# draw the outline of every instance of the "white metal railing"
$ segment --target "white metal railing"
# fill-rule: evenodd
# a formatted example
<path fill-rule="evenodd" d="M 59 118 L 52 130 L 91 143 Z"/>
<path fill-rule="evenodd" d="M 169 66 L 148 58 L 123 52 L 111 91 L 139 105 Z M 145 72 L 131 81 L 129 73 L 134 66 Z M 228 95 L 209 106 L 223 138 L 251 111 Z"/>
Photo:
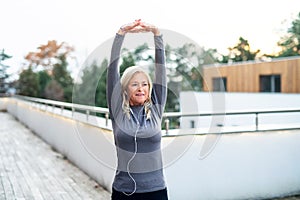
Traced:
<path fill-rule="evenodd" d="M 167 128 L 169 127 L 170 118 L 181 118 L 181 119 L 185 117 L 209 117 L 220 116 L 224 118 L 230 116 L 239 116 L 239 117 L 247 115 L 253 115 L 254 117 L 254 128 L 252 131 L 273 130 L 279 130 L 296 129 L 300 129 L 300 108 L 292 108 L 288 109 L 280 109 L 266 110 L 246 111 L 240 111 L 220 112 L 216 112 L 212 113 L 210 112 L 204 113 L 206 112 L 198 113 L 184 113 L 180 112 L 164 113 L 164 117 L 165 119 L 164 121 Z M 299 119 L 297 124 L 287 128 L 288 127 L 280 127 L 276 126 L 265 128 L 258 128 L 262 126 L 262 123 L 259 122 L 259 117 L 263 115 L 270 114 L 286 114 L 290 113 L 298 113 L 299 115 Z M 249 129 L 244 129 L 243 131 L 249 131 Z M 232 131 L 227 131 L 225 132 L 229 133 Z M 219 124 L 219 126 L 224 126 L 221 124 Z M 240 131 L 242 130 L 240 128 L 239 131 Z M 231 132 L 235 132 L 237 131 L 233 131 Z M 168 131 L 168 129 L 165 130 Z M 221 129 L 216 129 L 219 130 Z"/>
<path fill-rule="evenodd" d="M 225 116 L 236 116 L 251 115 L 255 116 L 255 127 L 253 131 L 262 131 L 259 128 L 259 116 L 265 114 L 270 114 L 293 113 L 300 113 L 300 108 L 295 108 L 291 109 L 276 109 L 270 110 L 248 111 L 225 112 L 205 113 L 193 113 L 171 112 L 166 112 L 163 114 L 164 122 L 164 126 L 165 134 L 168 135 L 169 131 L 175 127 L 170 126 L 170 122 L 172 118 L 177 118 L 177 127 L 180 127 L 180 123 L 178 119 L 181 119 L 185 117 L 202 117 Z M 109 112 L 108 108 L 104 108 L 93 106 L 83 105 L 79 104 L 56 101 L 47 99 L 43 99 L 24 96 L 16 95 L 13 97 L 33 103 L 37 103 L 37 104 L 50 106 L 54 108 L 60 108 L 62 113 L 66 109 L 71 110 L 73 116 L 76 111 L 80 111 L 86 114 L 86 120 L 88 120 L 91 113 L 96 113 L 103 114 L 105 119 L 105 126 L 103 127 L 109 128 Z M 297 125 L 290 128 L 279 128 L 277 127 L 269 128 L 266 130 L 294 129 L 300 129 L 300 121 Z M 248 129 L 243 131 L 249 131 Z M 241 130 L 238 131 L 241 132 Z"/>
<path fill-rule="evenodd" d="M 13 97 L 23 100 L 28 101 L 32 103 L 37 103 L 43 105 L 48 105 L 53 107 L 59 107 L 61 110 L 62 113 L 64 109 L 70 109 L 72 112 L 72 116 L 74 116 L 74 113 L 77 111 L 83 111 L 86 115 L 86 119 L 88 119 L 90 115 L 90 113 L 95 113 L 104 114 L 105 116 L 105 126 L 107 127 L 110 125 L 108 124 L 109 118 L 109 112 L 108 108 L 104 108 L 92 106 L 84 105 L 80 104 L 70 103 L 52 100 L 46 99 L 36 98 L 24 96 L 16 95 Z"/>

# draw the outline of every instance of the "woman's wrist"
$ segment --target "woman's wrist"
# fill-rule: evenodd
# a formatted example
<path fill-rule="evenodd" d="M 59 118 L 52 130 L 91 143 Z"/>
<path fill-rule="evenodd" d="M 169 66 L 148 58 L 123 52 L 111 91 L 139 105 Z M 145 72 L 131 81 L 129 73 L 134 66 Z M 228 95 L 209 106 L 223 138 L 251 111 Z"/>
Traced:
<path fill-rule="evenodd" d="M 126 31 L 124 29 L 120 28 L 117 33 L 120 35 L 125 35 L 126 33 Z"/>
<path fill-rule="evenodd" d="M 154 35 L 155 36 L 160 36 L 161 34 L 158 28 L 154 28 L 152 31 L 152 32 Z"/>

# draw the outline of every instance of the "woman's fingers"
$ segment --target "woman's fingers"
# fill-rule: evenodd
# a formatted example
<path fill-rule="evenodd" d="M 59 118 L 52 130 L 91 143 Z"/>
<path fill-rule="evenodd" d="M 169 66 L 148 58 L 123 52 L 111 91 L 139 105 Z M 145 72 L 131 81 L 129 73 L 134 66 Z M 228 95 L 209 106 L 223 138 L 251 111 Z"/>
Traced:
<path fill-rule="evenodd" d="M 147 32 L 151 32 L 155 35 L 160 35 L 159 29 L 155 26 L 154 25 L 143 22 L 140 22 L 140 26 L 146 30 Z"/>
<path fill-rule="evenodd" d="M 136 27 L 137 26 L 139 26 L 140 22 L 140 20 L 135 20 L 134 22 L 126 24 L 120 27 L 120 29 L 126 32 L 127 32 Z"/>
<path fill-rule="evenodd" d="M 135 28 L 129 30 L 128 32 L 131 33 L 136 33 L 143 32 L 143 29 L 139 27 L 135 27 Z"/>
<path fill-rule="evenodd" d="M 122 33 L 124 34 L 127 33 L 138 33 L 147 32 L 151 32 L 155 35 L 159 35 L 159 31 L 157 27 L 151 24 L 146 23 L 141 21 L 141 19 L 138 19 L 131 23 L 124 25 L 120 28 Z"/>

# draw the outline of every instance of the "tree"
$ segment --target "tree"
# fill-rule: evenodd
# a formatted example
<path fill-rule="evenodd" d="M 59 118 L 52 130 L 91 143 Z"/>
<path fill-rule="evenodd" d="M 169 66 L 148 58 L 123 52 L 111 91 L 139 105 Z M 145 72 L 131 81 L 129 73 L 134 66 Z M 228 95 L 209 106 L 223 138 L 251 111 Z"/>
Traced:
<path fill-rule="evenodd" d="M 107 72 L 108 60 L 106 59 L 101 63 L 100 70 L 99 76 L 100 75 L 96 90 L 96 98 L 95 96 L 96 101 L 96 105 L 100 107 L 109 107 L 107 106 L 106 95 L 106 89 L 107 75 L 106 77 Z"/>
<path fill-rule="evenodd" d="M 40 71 L 36 74 L 38 74 L 39 85 L 40 89 L 39 97 L 46 98 L 45 93 L 45 89 L 47 85 L 52 79 L 50 75 L 49 75 L 47 71 L 43 70 L 41 71 Z"/>
<path fill-rule="evenodd" d="M 9 67 L 9 66 L 3 64 L 2 62 L 7 59 L 11 58 L 13 56 L 10 56 L 4 52 L 4 50 L 3 48 L 0 54 L 0 93 L 5 93 L 7 88 L 6 87 L 6 80 L 9 76 L 6 71 Z"/>
<path fill-rule="evenodd" d="M 72 101 L 72 94 L 73 84 L 73 80 L 70 74 L 67 69 L 68 64 L 65 56 L 64 55 L 60 55 L 59 57 L 60 63 L 56 63 L 53 68 L 52 72 L 53 78 L 63 89 L 64 99 L 65 101 L 70 102 Z"/>
<path fill-rule="evenodd" d="M 292 22 L 291 26 L 288 30 L 286 35 L 282 37 L 278 43 L 278 46 L 280 46 L 282 50 L 279 53 L 277 57 L 283 57 L 300 55 L 300 13 L 299 11 L 298 17 L 293 21 Z"/>
<path fill-rule="evenodd" d="M 70 74 L 67 69 L 68 64 L 67 60 L 71 57 L 71 54 L 75 49 L 63 41 L 60 45 L 56 40 L 50 40 L 47 44 L 39 46 L 37 52 L 29 52 L 25 57 L 29 64 L 29 66 L 37 70 L 43 70 L 46 72 L 41 74 L 45 79 L 41 80 L 43 85 L 41 87 L 42 91 L 41 92 L 41 97 L 44 97 L 45 91 L 42 90 L 46 88 L 45 87 L 51 80 L 55 80 L 57 84 L 58 84 L 63 88 L 64 94 L 64 100 L 70 102 L 71 102 L 72 96 L 73 80 Z M 48 73 L 49 77 L 46 76 Z M 51 77 L 51 79 L 48 78 Z"/>
<path fill-rule="evenodd" d="M 39 84 L 38 75 L 35 73 L 33 71 L 31 67 L 30 67 L 27 69 L 22 71 L 19 78 L 18 83 L 19 94 L 26 96 L 38 97 L 39 93 Z"/>
<path fill-rule="evenodd" d="M 47 85 L 45 88 L 45 97 L 48 99 L 50 99 L 58 101 L 62 101 L 66 100 L 64 98 L 64 91 L 61 85 L 55 80 L 51 80 Z"/>
<path fill-rule="evenodd" d="M 91 65 L 86 67 L 83 71 L 83 74 L 80 82 L 75 84 L 74 89 L 73 98 L 73 102 L 75 103 L 87 105 L 103 107 L 107 107 L 106 98 L 106 75 L 108 63 L 107 59 L 104 59 L 101 64 L 100 66 L 94 61 Z"/>
<path fill-rule="evenodd" d="M 250 45 L 247 40 L 242 37 L 240 37 L 237 45 L 233 47 L 229 47 L 229 54 L 227 55 L 223 55 L 221 60 L 220 61 L 221 63 L 238 62 L 253 60 L 255 60 L 256 57 L 260 51 L 261 50 L 257 50 L 254 52 L 253 53 L 250 49 Z"/>
<path fill-rule="evenodd" d="M 124 55 L 123 53 L 122 59 L 122 61 L 120 67 L 120 75 L 121 77 L 126 68 L 128 68 L 128 67 L 136 65 L 135 62 L 134 53 L 131 52 L 125 49 L 126 50 L 123 50 L 123 52 L 125 51 L 128 52 Z"/>
<path fill-rule="evenodd" d="M 217 59 L 215 56 L 217 50 L 211 49 L 205 50 L 204 48 L 200 48 L 192 43 L 188 43 L 183 45 L 182 47 L 174 48 L 166 44 L 166 52 L 167 74 L 169 79 L 168 86 L 168 96 L 166 108 L 166 111 L 178 111 L 180 106 L 179 105 L 179 95 L 181 91 L 188 91 L 186 90 L 195 91 L 201 91 L 203 87 L 202 84 L 202 69 L 203 65 L 215 63 Z"/>
<path fill-rule="evenodd" d="M 63 57 L 67 58 L 74 51 L 73 47 L 64 42 L 60 43 L 60 44 L 55 40 L 49 40 L 47 44 L 43 45 L 41 45 L 36 49 L 39 49 L 35 52 L 29 52 L 25 57 L 25 59 L 29 62 L 29 66 L 31 66 L 34 68 L 41 66 L 45 69 L 49 71 L 52 71 L 54 65 L 58 63 L 61 63 L 61 58 Z"/>

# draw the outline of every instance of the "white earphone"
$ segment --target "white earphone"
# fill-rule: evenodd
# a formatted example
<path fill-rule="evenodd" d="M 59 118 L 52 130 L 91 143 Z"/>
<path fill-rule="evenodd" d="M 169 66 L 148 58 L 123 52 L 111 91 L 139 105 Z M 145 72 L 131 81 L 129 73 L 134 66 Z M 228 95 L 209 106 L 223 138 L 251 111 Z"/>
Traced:
<path fill-rule="evenodd" d="M 127 164 L 127 172 L 129 176 L 132 180 L 134 183 L 134 190 L 130 193 L 123 192 L 123 194 L 128 195 L 126 196 L 130 196 L 136 192 L 137 186 L 136 182 L 134 178 L 130 173 L 129 168 L 130 164 L 135 157 L 137 153 L 138 148 L 137 143 L 137 134 L 140 127 L 140 124 L 138 118 L 141 112 L 144 108 L 141 109 L 138 114 L 138 117 L 136 117 L 130 107 L 130 111 L 137 123 L 137 125 L 138 125 L 134 135 L 134 153 L 130 159 Z"/>

